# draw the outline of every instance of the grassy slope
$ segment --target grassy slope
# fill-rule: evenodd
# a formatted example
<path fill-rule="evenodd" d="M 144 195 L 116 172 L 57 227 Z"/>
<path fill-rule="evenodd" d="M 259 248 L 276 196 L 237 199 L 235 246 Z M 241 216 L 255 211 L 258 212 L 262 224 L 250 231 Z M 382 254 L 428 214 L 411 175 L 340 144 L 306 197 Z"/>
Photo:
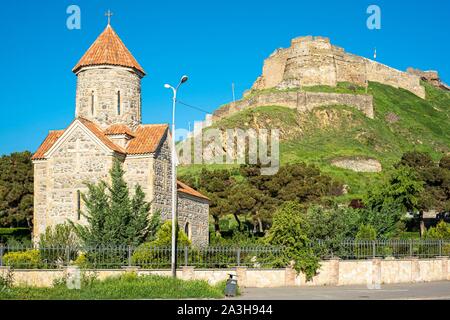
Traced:
<path fill-rule="evenodd" d="M 370 83 L 368 93 L 374 95 L 375 119 L 369 119 L 353 108 L 345 106 L 324 107 L 315 109 L 309 113 L 298 115 L 295 110 L 277 106 L 265 106 L 242 111 L 218 122 L 214 125 L 221 128 L 246 128 L 251 127 L 280 128 L 282 140 L 281 147 L 281 164 L 303 161 L 316 164 L 324 171 L 339 179 L 350 186 L 350 197 L 361 194 L 372 184 L 385 177 L 386 173 L 405 151 L 416 150 L 429 152 L 437 161 L 444 152 L 450 152 L 450 94 L 424 83 L 428 99 L 424 100 L 407 91 L 376 83 Z M 338 157 L 373 157 L 380 161 L 384 169 L 382 173 L 359 173 L 330 166 L 330 160 Z M 198 171 L 202 166 L 180 167 L 180 174 Z M 395 122 L 387 121 L 386 116 L 393 112 L 399 119 Z M 314 87 L 308 90 L 331 92 L 333 88 Z M 342 85 L 335 90 L 344 90 Z"/>

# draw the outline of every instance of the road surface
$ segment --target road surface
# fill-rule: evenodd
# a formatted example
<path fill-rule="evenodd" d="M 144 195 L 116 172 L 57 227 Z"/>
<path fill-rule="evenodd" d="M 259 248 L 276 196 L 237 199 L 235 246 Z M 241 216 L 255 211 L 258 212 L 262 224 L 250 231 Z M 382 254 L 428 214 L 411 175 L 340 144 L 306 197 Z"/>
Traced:
<path fill-rule="evenodd" d="M 441 282 L 432 282 L 408 284 L 397 284 L 381 285 L 381 289 L 369 289 L 365 286 L 327 286 L 305 287 L 260 288 L 247 288 L 241 289 L 242 294 L 235 299 L 252 300 L 362 300 L 419 299 L 441 299 L 450 300 L 450 281 L 443 281 Z"/>

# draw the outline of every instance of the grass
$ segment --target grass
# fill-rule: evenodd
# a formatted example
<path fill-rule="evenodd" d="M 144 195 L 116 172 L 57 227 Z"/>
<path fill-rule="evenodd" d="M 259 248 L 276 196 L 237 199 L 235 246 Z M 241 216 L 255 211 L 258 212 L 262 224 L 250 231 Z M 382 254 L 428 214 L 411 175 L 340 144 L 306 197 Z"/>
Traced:
<path fill-rule="evenodd" d="M 360 94 L 366 94 L 366 88 L 359 86 L 346 82 L 339 82 L 335 87 L 322 85 L 310 86 L 304 86 L 300 88 L 290 88 L 284 89 L 272 88 L 257 90 L 251 90 L 248 95 L 247 95 L 242 99 L 245 100 L 250 99 L 258 95 L 268 94 L 272 93 L 289 92 L 316 92 L 337 93 Z"/>
<path fill-rule="evenodd" d="M 434 87 L 426 83 L 422 83 L 426 90 L 427 99 L 422 99 L 408 91 L 377 83 L 370 82 L 367 92 L 374 97 L 375 118 L 370 119 L 354 108 L 346 106 L 330 106 L 313 109 L 310 113 L 297 114 L 296 110 L 281 106 L 262 106 L 241 111 L 215 123 L 213 127 L 224 128 L 280 128 L 282 142 L 280 146 L 281 164 L 304 162 L 317 165 L 322 171 L 349 186 L 349 193 L 343 199 L 361 196 L 373 185 L 385 179 L 392 167 L 400 158 L 404 152 L 413 150 L 428 152 L 437 162 L 444 153 L 450 152 L 450 93 Z M 384 170 L 380 173 L 359 173 L 331 166 L 331 160 L 338 158 L 362 158 L 377 158 L 381 163 Z M 180 167 L 180 175 L 195 172 L 205 167 L 210 169 L 221 168 L 233 168 L 237 166 L 217 165 L 195 165 Z M 331 92 L 338 90 L 349 91 L 349 84 L 342 83 L 337 87 L 315 86 L 304 90 Z M 357 92 L 366 89 L 355 87 Z"/>
<path fill-rule="evenodd" d="M 102 281 L 94 279 L 87 282 L 84 280 L 80 290 L 66 288 L 65 281 L 61 281 L 50 288 L 43 288 L 24 286 L 18 286 L 7 289 L 0 290 L 0 300 L 12 299 L 15 300 L 89 300 L 142 299 L 181 299 L 194 298 L 198 299 L 205 298 L 224 298 L 225 281 L 213 286 L 209 285 L 206 281 L 200 280 L 185 280 L 175 279 L 168 277 L 153 275 L 136 275 L 136 273 L 127 273 L 120 276 L 108 278 Z"/>

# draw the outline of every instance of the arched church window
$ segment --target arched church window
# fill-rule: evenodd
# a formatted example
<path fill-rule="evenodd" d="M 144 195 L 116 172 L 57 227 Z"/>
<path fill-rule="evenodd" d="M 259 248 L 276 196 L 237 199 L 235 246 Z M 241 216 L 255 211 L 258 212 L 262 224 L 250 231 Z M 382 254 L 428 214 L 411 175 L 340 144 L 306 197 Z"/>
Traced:
<path fill-rule="evenodd" d="M 121 113 L 121 100 L 120 91 L 118 91 L 117 94 L 117 112 L 119 116 Z"/>
<path fill-rule="evenodd" d="M 76 201 L 77 207 L 77 219 L 80 220 L 81 216 L 81 194 L 80 190 L 77 190 L 77 197 Z"/>
<path fill-rule="evenodd" d="M 191 239 L 190 229 L 190 225 L 189 222 L 186 222 L 185 226 L 184 231 L 188 238 L 189 239 Z"/>
<path fill-rule="evenodd" d="M 94 91 L 92 91 L 91 94 L 91 115 L 94 115 Z"/>

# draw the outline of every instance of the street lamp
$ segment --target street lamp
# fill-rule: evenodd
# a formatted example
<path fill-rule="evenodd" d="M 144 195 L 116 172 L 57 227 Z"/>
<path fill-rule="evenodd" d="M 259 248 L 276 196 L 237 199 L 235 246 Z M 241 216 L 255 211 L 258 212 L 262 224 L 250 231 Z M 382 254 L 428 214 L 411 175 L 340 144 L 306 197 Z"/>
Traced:
<path fill-rule="evenodd" d="M 181 79 L 179 83 L 175 88 L 169 84 L 165 84 L 164 87 L 168 89 L 172 89 L 173 93 L 172 118 L 172 155 L 171 159 L 172 183 L 172 227 L 171 262 L 171 266 L 172 276 L 176 278 L 176 253 L 177 245 L 176 241 L 177 219 L 177 192 L 176 161 L 175 128 L 175 112 L 176 108 L 177 92 L 180 86 L 188 80 L 188 78 L 185 74 Z"/>

